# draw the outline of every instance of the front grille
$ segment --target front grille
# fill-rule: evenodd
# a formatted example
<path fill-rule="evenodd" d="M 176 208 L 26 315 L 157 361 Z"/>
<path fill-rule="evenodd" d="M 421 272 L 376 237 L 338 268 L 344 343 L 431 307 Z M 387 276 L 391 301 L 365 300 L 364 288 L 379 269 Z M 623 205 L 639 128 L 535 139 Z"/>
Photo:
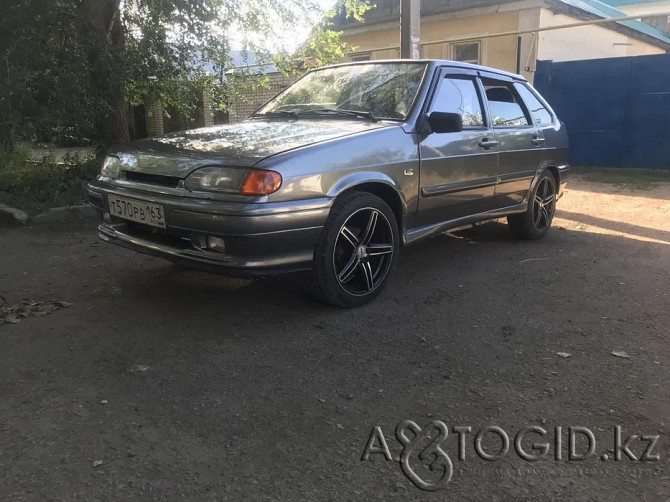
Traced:
<path fill-rule="evenodd" d="M 125 177 L 127 180 L 147 184 L 157 185 L 166 187 L 175 188 L 179 185 L 180 179 L 179 177 L 161 175 L 144 173 L 132 171 L 124 171 Z"/>

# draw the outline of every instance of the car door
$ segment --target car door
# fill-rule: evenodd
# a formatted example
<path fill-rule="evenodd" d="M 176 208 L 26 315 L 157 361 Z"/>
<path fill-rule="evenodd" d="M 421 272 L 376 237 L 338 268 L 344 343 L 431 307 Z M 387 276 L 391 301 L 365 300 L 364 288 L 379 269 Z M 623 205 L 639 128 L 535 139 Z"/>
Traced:
<path fill-rule="evenodd" d="M 541 131 L 534 123 L 511 78 L 482 72 L 482 81 L 492 125 L 496 138 L 499 142 L 498 182 L 495 188 L 495 202 L 498 209 L 520 204 L 524 201 L 536 172 L 541 165 L 544 155 L 544 139 Z"/>
<path fill-rule="evenodd" d="M 435 133 L 420 135 L 419 149 L 421 161 L 419 210 L 416 221 L 419 226 L 427 226 L 487 211 L 492 208 L 497 178 L 498 145 L 493 132 L 488 126 L 482 92 L 475 71 L 445 68 L 440 73 L 436 87 L 427 109 L 427 116 L 434 112 L 457 113 L 462 116 L 463 128 L 461 132 Z"/>
<path fill-rule="evenodd" d="M 544 161 L 555 165 L 565 163 L 569 160 L 565 157 L 566 151 L 557 151 L 555 146 L 560 143 L 563 132 L 560 127 L 560 123 L 548 104 L 544 100 L 528 83 L 522 82 L 517 82 L 513 85 L 522 99 L 536 126 L 539 132 L 539 142 L 544 153 Z"/>

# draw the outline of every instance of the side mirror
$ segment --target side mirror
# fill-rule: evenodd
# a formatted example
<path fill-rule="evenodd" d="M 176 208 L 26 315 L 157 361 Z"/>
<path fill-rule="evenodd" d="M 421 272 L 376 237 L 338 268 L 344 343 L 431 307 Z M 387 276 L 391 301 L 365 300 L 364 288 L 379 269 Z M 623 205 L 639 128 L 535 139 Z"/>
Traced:
<path fill-rule="evenodd" d="M 463 129 L 463 124 L 462 117 L 459 113 L 433 112 L 427 116 L 427 120 L 433 133 L 446 133 L 461 132 Z"/>

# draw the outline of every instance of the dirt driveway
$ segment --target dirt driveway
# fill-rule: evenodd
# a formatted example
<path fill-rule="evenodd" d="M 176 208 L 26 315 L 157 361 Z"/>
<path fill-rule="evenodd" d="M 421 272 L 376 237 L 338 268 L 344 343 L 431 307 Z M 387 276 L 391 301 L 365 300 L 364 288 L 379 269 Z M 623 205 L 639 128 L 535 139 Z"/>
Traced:
<path fill-rule="evenodd" d="M 47 315 L 0 326 L 0 500 L 499 500 L 668 500 L 670 496 L 670 336 L 670 183 L 641 190 L 579 179 L 560 203 L 556 226 L 545 241 L 533 243 L 512 240 L 504 224 L 494 223 L 452 236 L 441 236 L 406 250 L 388 291 L 374 304 L 348 312 L 321 305 L 302 292 L 299 278 L 243 281 L 178 270 L 167 263 L 97 242 L 93 222 L 0 231 L 0 292 L 11 304 L 26 299 L 67 301 L 74 306 Z M 453 464 L 452 480 L 440 492 L 420 492 L 404 474 L 398 461 L 404 448 L 393 431 L 406 418 L 423 426 L 439 419 L 451 429 L 441 446 Z M 630 435 L 661 436 L 650 454 L 661 458 L 652 462 L 614 461 L 614 428 L 621 425 L 624 439 Z M 444 456 L 427 442 L 407 447 L 413 469 L 423 481 L 439 480 Z M 592 459 L 569 461 L 568 427 L 586 426 L 598 441 Z M 549 456 L 537 462 L 524 461 L 514 450 L 514 435 L 526 426 L 542 427 L 548 436 L 528 435 L 521 446 L 531 452 L 531 443 L 549 443 Z M 503 440 L 486 426 L 499 426 L 512 441 L 506 458 L 489 463 L 476 454 L 474 437 L 483 430 L 482 450 L 499 452 Z M 394 460 L 377 453 L 360 460 L 375 425 L 380 426 Z M 422 467 L 417 457 L 424 447 L 436 453 L 436 472 Z M 458 460 L 459 436 L 451 427 L 472 427 L 464 434 L 465 460 Z M 634 457 L 642 458 L 646 443 L 638 437 L 627 443 Z M 555 461 L 555 427 L 562 427 L 562 461 Z M 587 451 L 587 436 L 576 434 L 576 451 Z"/>

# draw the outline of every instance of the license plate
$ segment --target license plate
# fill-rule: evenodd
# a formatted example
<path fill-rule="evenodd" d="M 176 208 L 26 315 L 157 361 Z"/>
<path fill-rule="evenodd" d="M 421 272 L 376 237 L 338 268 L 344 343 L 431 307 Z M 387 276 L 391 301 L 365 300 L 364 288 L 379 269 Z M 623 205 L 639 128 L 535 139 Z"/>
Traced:
<path fill-rule="evenodd" d="M 112 215 L 125 219 L 157 227 L 166 228 L 164 207 L 158 204 L 154 204 L 138 200 L 128 199 L 109 195 L 108 200 L 109 208 Z"/>

